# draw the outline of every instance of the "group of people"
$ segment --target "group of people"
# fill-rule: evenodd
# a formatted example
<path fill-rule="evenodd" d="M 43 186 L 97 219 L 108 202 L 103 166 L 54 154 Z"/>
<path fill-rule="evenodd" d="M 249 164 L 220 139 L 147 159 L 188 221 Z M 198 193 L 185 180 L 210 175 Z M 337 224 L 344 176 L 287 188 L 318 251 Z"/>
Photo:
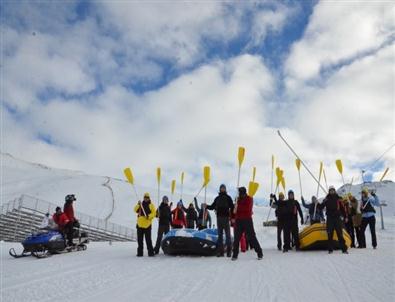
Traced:
<path fill-rule="evenodd" d="M 310 204 L 306 203 L 303 197 L 301 197 L 302 204 L 308 211 L 311 224 L 326 222 L 326 226 L 328 235 L 328 252 L 333 253 L 333 236 L 335 231 L 338 238 L 340 247 L 343 253 L 348 253 L 343 234 L 343 228 L 345 228 L 351 238 L 351 247 L 366 248 L 366 241 L 365 232 L 368 225 L 370 229 L 372 240 L 372 245 L 374 249 L 377 247 L 377 241 L 375 229 L 375 206 L 380 206 L 379 200 L 374 191 L 369 194 L 368 188 L 363 188 L 360 202 L 350 193 L 342 197 L 338 195 L 335 188 L 331 186 L 327 195 L 320 204 L 314 195 Z M 279 193 L 278 200 L 274 194 L 270 194 L 270 205 L 274 208 L 277 219 L 277 245 L 278 249 L 287 252 L 294 246 L 297 251 L 299 247 L 298 213 L 303 225 L 304 221 L 303 216 L 299 202 L 294 197 L 294 193 L 291 189 L 286 200 L 283 193 Z M 326 213 L 326 221 L 324 217 L 324 209 Z M 284 243 L 282 246 L 282 237 Z"/>
<path fill-rule="evenodd" d="M 171 210 L 172 204 L 165 195 L 157 210 L 150 198 L 149 193 L 145 193 L 143 201 L 139 201 L 134 209 L 138 216 L 137 225 L 138 244 L 137 257 L 143 256 L 143 241 L 145 237 L 149 257 L 159 253 L 162 237 L 172 228 L 176 229 L 183 228 L 196 228 L 200 230 L 211 226 L 212 222 L 209 211 L 214 209 L 217 219 L 218 239 L 217 243 L 218 257 L 223 257 L 226 250 L 226 256 L 236 260 L 239 253 L 239 243 L 245 251 L 246 241 L 256 252 L 260 260 L 263 256 L 262 249 L 256 237 L 252 218 L 253 198 L 247 195 L 246 187 L 238 187 L 238 196 L 234 202 L 227 192 L 226 186 L 222 184 L 219 189 L 219 193 L 211 205 L 204 203 L 199 207 L 196 199 L 185 208 L 182 201 L 178 202 L 176 208 Z M 335 188 L 331 186 L 327 195 L 320 204 L 314 195 L 311 203 L 307 204 L 301 196 L 302 206 L 308 210 L 309 218 L 311 224 L 326 222 L 328 237 L 328 252 L 332 254 L 334 247 L 333 237 L 336 232 L 340 247 L 343 253 L 347 254 L 348 250 L 343 235 L 343 227 L 347 230 L 352 240 L 351 247 L 355 247 L 358 242 L 358 248 L 366 248 L 365 230 L 369 224 L 371 233 L 373 249 L 377 247 L 377 242 L 375 230 L 375 207 L 380 205 L 375 192 L 370 192 L 365 188 L 363 189 L 360 203 L 350 193 L 343 197 L 339 196 Z M 277 249 L 286 253 L 293 248 L 300 250 L 299 235 L 299 216 L 301 224 L 304 224 L 303 212 L 299 203 L 296 199 L 293 191 L 289 190 L 286 199 L 284 194 L 280 192 L 277 199 L 275 194 L 270 194 L 270 206 L 274 208 L 277 219 Z M 159 221 L 158 233 L 155 246 L 153 246 L 151 236 L 152 220 L 156 217 Z M 234 227 L 234 238 L 232 247 L 231 232 L 231 227 Z M 223 243 L 225 234 L 226 249 Z M 324 209 L 326 216 L 325 220 Z"/>
<path fill-rule="evenodd" d="M 253 199 L 247 195 L 247 191 L 245 187 L 238 188 L 238 195 L 235 204 L 227 192 L 226 187 L 223 183 L 220 187 L 218 195 L 210 206 L 203 202 L 199 208 L 195 197 L 194 203 L 185 208 L 182 201 L 178 202 L 176 208 L 172 210 L 168 199 L 165 195 L 157 210 L 152 202 L 148 193 L 145 193 L 143 201 L 139 201 L 134 209 L 138 216 L 137 223 L 137 236 L 138 242 L 137 257 L 143 256 L 144 238 L 146 242 L 149 257 L 159 253 L 161 242 L 164 234 L 168 232 L 171 227 L 176 229 L 185 227 L 203 229 L 210 227 L 212 223 L 209 211 L 213 209 L 216 213 L 217 219 L 218 239 L 217 243 L 218 257 L 223 257 L 226 251 L 226 256 L 236 260 L 239 252 L 239 242 L 248 239 L 249 244 L 255 249 L 258 259 L 262 259 L 263 253 L 255 234 L 252 217 Z M 151 237 L 152 227 L 152 221 L 156 216 L 159 220 L 158 233 L 155 247 L 153 246 Z M 234 239 L 232 248 L 231 231 L 231 224 L 234 229 Z M 225 234 L 225 238 L 226 250 L 223 243 Z"/>
<path fill-rule="evenodd" d="M 70 194 L 65 197 L 65 201 L 63 211 L 61 207 L 56 207 L 55 212 L 51 218 L 49 213 L 46 214 L 43 219 L 40 226 L 43 229 L 58 230 L 64 234 L 67 240 L 66 245 L 69 246 L 73 246 L 73 238 L 74 228 L 79 226 L 79 222 L 75 216 L 73 204 L 76 199 L 75 194 Z"/>

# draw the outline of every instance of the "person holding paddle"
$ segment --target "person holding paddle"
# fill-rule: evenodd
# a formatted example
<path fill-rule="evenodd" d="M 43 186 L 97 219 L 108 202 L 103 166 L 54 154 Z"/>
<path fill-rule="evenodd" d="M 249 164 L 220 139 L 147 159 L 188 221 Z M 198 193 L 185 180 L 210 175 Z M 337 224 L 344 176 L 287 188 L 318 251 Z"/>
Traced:
<path fill-rule="evenodd" d="M 368 225 L 370 229 L 372 241 L 372 245 L 375 250 L 377 247 L 377 241 L 375 229 L 375 223 L 376 223 L 374 206 L 380 206 L 379 200 L 374 191 L 371 192 L 371 196 L 369 196 L 369 192 L 367 188 L 363 188 L 361 195 L 361 205 L 362 219 L 360 237 L 361 243 L 360 248 L 366 248 L 366 242 L 365 231 Z"/>
<path fill-rule="evenodd" d="M 151 202 L 149 193 L 145 193 L 142 203 L 139 199 L 137 204 L 134 209 L 134 210 L 138 217 L 137 222 L 137 240 L 138 242 L 137 257 L 142 257 L 143 253 L 144 243 L 143 244 L 144 236 L 146 243 L 148 252 L 148 256 L 150 257 L 154 256 L 154 251 L 152 243 L 151 235 L 152 227 L 152 221 L 156 215 L 156 210 L 154 204 Z"/>

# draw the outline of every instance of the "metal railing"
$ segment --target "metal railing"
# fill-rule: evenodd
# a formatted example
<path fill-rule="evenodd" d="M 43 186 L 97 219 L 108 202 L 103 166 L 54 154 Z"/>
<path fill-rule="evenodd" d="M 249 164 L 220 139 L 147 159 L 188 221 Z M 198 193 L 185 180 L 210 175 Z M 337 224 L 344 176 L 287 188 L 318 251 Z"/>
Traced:
<path fill-rule="evenodd" d="M 32 214 L 36 213 L 43 217 L 47 213 L 54 213 L 57 205 L 44 200 L 39 199 L 35 197 L 24 194 L 7 203 L 2 205 L 0 214 L 5 215 L 14 210 L 31 212 Z M 115 235 L 132 241 L 136 241 L 136 234 L 134 229 L 121 225 L 106 221 L 105 219 L 101 219 L 81 212 L 74 212 L 82 227 L 85 227 L 89 229 L 95 229 L 102 232 Z M 15 228 L 15 234 L 19 223 L 20 214 L 19 214 Z"/>

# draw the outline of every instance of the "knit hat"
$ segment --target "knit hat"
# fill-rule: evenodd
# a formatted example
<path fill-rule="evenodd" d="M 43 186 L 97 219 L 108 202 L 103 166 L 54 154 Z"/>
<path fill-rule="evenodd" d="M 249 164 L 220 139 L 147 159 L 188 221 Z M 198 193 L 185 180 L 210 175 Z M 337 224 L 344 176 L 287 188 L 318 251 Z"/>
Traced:
<path fill-rule="evenodd" d="M 222 188 L 225 189 L 226 192 L 226 185 L 225 184 L 221 184 L 219 188 L 220 192 Z"/>
<path fill-rule="evenodd" d="M 150 194 L 147 192 L 145 193 L 144 194 L 144 198 L 150 198 Z"/>
<path fill-rule="evenodd" d="M 283 192 L 280 192 L 279 195 L 279 197 L 285 197 Z"/>
<path fill-rule="evenodd" d="M 369 192 L 368 188 L 366 187 L 365 186 L 362 190 L 362 193 L 364 193 L 368 194 Z"/>
<path fill-rule="evenodd" d="M 294 193 L 294 191 L 293 190 L 289 190 L 288 193 L 288 195 L 292 193 L 293 195 Z"/>
<path fill-rule="evenodd" d="M 167 196 L 165 194 L 162 198 L 162 202 L 168 202 L 169 200 Z"/>
<path fill-rule="evenodd" d="M 334 190 L 336 191 L 335 187 L 332 185 L 329 187 L 329 191 L 333 189 Z"/>

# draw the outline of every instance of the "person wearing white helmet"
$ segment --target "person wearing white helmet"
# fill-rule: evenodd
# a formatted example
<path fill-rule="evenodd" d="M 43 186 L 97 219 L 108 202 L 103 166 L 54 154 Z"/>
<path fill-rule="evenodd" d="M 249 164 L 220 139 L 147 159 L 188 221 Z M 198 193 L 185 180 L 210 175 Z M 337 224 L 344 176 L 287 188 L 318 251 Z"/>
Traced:
<path fill-rule="evenodd" d="M 326 212 L 327 220 L 326 226 L 328 235 L 328 253 L 331 254 L 333 253 L 333 237 L 335 230 L 337 235 L 339 243 L 341 249 L 344 254 L 348 254 L 347 247 L 343 236 L 341 216 L 346 217 L 345 209 L 344 208 L 341 197 L 337 194 L 336 189 L 332 186 L 330 186 L 328 195 L 325 198 L 320 206 L 322 209 L 326 208 Z"/>

